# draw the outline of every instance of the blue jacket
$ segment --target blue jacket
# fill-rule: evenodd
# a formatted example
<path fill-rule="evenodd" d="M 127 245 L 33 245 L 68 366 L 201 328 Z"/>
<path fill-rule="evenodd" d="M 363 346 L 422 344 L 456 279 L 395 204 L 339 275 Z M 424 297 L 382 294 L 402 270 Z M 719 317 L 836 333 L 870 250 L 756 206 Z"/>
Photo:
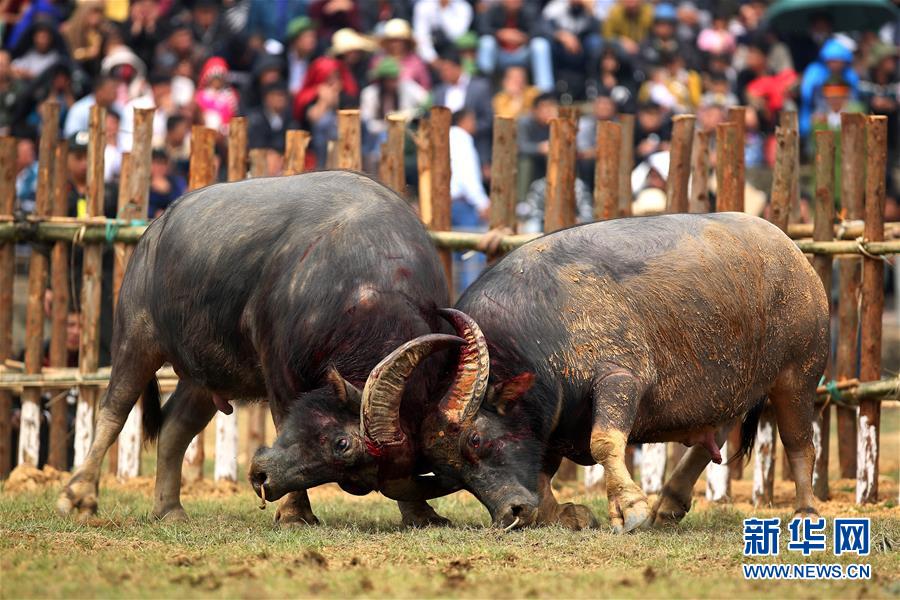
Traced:
<path fill-rule="evenodd" d="M 823 46 L 820 52 L 818 60 L 810 64 L 803 73 L 801 84 L 800 108 L 798 117 L 801 137 L 806 137 L 811 133 L 812 117 L 822 87 L 832 76 L 826 64 L 829 60 L 843 61 L 845 65 L 839 76 L 851 87 L 851 96 L 855 98 L 858 92 L 859 78 L 852 68 L 853 54 L 847 47 L 835 39 L 829 39 Z"/>

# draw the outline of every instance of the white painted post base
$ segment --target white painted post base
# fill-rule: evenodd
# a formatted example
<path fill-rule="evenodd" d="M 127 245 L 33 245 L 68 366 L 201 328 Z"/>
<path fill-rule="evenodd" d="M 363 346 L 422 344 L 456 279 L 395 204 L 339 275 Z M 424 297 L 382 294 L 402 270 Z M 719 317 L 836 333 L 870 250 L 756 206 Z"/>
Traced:
<path fill-rule="evenodd" d="M 142 435 L 141 427 L 142 415 L 142 408 L 139 402 L 132 408 L 119 436 L 118 445 L 118 455 L 117 478 L 121 481 L 138 476 L 140 472 L 140 463 Z"/>
<path fill-rule="evenodd" d="M 588 491 L 597 486 L 602 482 L 604 475 L 604 466 L 597 464 L 595 465 L 587 466 L 584 470 L 584 481 L 585 487 Z"/>
<path fill-rule="evenodd" d="M 184 482 L 195 482 L 203 479 L 203 463 L 204 459 L 203 442 L 203 436 L 202 432 L 192 439 L 185 453 L 183 461 L 182 478 Z"/>
<path fill-rule="evenodd" d="M 774 443 L 774 430 L 769 422 L 760 421 L 754 446 L 754 467 L 753 476 L 752 499 L 754 506 L 758 506 L 766 495 L 765 484 L 771 478 L 771 474 L 774 467 L 773 455 Z"/>
<path fill-rule="evenodd" d="M 662 489 L 664 483 L 667 461 L 667 445 L 664 443 L 648 443 L 642 445 L 641 460 L 641 487 L 645 494 L 658 494 Z"/>
<path fill-rule="evenodd" d="M 873 492 L 877 479 L 878 433 L 874 424 L 870 423 L 868 415 L 860 415 L 858 424 L 857 469 L 856 500 L 857 504 L 874 501 Z"/>
<path fill-rule="evenodd" d="M 238 473 L 238 433 L 237 410 L 228 415 L 218 411 L 215 418 L 216 426 L 214 476 L 215 481 L 222 480 L 236 482 Z"/>
<path fill-rule="evenodd" d="M 814 449 L 814 465 L 812 477 L 812 485 L 814 490 L 816 490 L 819 479 L 819 464 L 822 459 L 823 446 L 822 441 L 822 418 L 820 414 L 818 414 L 812 423 L 812 438 Z"/>
<path fill-rule="evenodd" d="M 39 461 L 40 439 L 40 408 L 37 402 L 30 400 L 24 400 L 21 408 L 20 427 L 18 445 L 18 464 L 23 465 L 37 466 Z"/>
<path fill-rule="evenodd" d="M 83 388 L 78 391 L 76 410 L 74 448 L 74 466 L 76 469 L 83 464 L 87 456 L 93 441 L 94 431 L 94 407 L 90 392 Z"/>
<path fill-rule="evenodd" d="M 729 501 L 729 485 L 730 469 L 728 464 L 717 464 L 710 462 L 706 468 L 706 490 L 705 495 L 707 500 L 714 502 L 725 502 Z M 729 455 L 728 443 L 726 441 L 719 450 L 724 459 Z"/>

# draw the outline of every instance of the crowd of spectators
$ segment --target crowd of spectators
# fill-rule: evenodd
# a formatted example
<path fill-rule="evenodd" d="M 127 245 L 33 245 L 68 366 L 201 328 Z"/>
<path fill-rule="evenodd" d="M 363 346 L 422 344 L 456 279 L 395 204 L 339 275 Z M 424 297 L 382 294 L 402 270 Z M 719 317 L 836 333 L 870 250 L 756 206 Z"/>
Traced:
<path fill-rule="evenodd" d="M 589 196 L 592 185 L 596 121 L 635 113 L 634 165 L 658 165 L 636 180 L 636 193 L 665 179 L 672 115 L 696 112 L 699 126 L 712 132 L 733 104 L 748 106 L 746 159 L 750 184 L 765 191 L 774 153 L 773 133 L 782 110 L 797 109 L 804 153 L 809 157 L 813 130 L 839 128 L 841 110 L 888 115 L 891 166 L 898 162 L 898 23 L 887 23 L 880 31 L 846 33 L 824 13 L 811 15 L 808 29 L 780 35 L 764 18 L 768 3 L 758 0 L 656 2 L 637 0 L 119 0 L 0 0 L 0 132 L 19 138 L 19 197 L 25 209 L 34 195 L 41 101 L 51 98 L 61 103 L 61 129 L 72 142 L 87 129 L 90 107 L 96 104 L 107 108 L 106 179 L 114 189 L 123 152 L 130 150 L 134 107 L 154 107 L 151 212 L 156 216 L 185 189 L 192 124 L 202 124 L 217 131 L 222 154 L 230 121 L 239 114 L 248 118 L 250 147 L 268 150 L 267 171 L 279 173 L 286 129 L 301 128 L 312 133 L 308 167 L 324 167 L 337 132 L 337 110 L 358 106 L 362 117 L 364 169 L 374 172 L 386 133 L 385 115 L 402 112 L 413 128 L 430 105 L 445 105 L 455 114 L 451 143 L 454 199 L 459 226 L 479 227 L 487 213 L 493 115 L 518 118 L 518 192 L 525 226 L 541 211 L 526 200 L 536 197 L 546 171 L 549 125 L 561 105 L 576 105 L 581 112 L 577 142 L 579 185 Z M 410 184 L 416 173 L 412 158 L 407 162 Z"/>

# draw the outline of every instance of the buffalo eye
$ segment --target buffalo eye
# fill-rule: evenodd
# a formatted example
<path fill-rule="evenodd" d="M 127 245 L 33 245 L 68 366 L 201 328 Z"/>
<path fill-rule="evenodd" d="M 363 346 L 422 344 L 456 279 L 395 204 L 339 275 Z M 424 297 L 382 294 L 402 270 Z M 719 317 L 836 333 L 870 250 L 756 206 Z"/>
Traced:
<path fill-rule="evenodd" d="M 481 438 L 479 432 L 474 432 L 470 435 L 469 442 L 470 446 L 474 449 L 478 449 L 481 445 Z"/>
<path fill-rule="evenodd" d="M 346 453 L 349 449 L 351 444 L 349 439 L 345 436 L 341 436 L 335 440 L 334 444 L 334 448 L 337 453 L 341 454 Z"/>

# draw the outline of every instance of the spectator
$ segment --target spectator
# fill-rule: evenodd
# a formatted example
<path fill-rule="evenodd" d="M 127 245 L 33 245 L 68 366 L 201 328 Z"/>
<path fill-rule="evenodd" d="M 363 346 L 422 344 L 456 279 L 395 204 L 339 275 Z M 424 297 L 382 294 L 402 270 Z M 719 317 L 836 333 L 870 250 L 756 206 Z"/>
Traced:
<path fill-rule="evenodd" d="M 413 81 L 400 79 L 400 66 L 394 58 L 387 57 L 377 63 L 368 76 L 372 83 L 362 90 L 360 100 L 360 113 L 364 135 L 363 153 L 365 166 L 372 171 L 376 168 L 381 144 L 387 140 L 387 129 L 386 116 L 393 113 L 402 115 L 406 120 L 411 120 L 415 113 L 429 102 L 429 92 Z"/>
<path fill-rule="evenodd" d="M 531 3 L 525 4 L 523 0 L 498 0 L 480 16 L 478 31 L 480 36 L 478 48 L 478 67 L 486 76 L 493 76 L 497 70 L 503 71 L 510 66 L 531 66 L 533 78 L 536 86 L 542 91 L 552 91 L 554 84 L 550 43 L 539 32 L 540 16 L 536 5 Z"/>
<path fill-rule="evenodd" d="M 546 177 L 542 177 L 531 184 L 524 196 L 525 200 L 519 203 L 516 208 L 517 216 L 521 224 L 519 229 L 520 233 L 539 233 L 543 231 L 547 182 Z M 577 217 L 577 223 L 587 223 L 593 221 L 593 199 L 591 191 L 587 184 L 579 178 L 575 179 L 575 194 Z"/>
<path fill-rule="evenodd" d="M 294 18 L 288 26 L 287 33 L 288 46 L 287 51 L 287 76 L 288 89 L 291 94 L 296 94 L 302 86 L 308 68 L 316 53 L 318 42 L 316 32 L 312 21 L 306 16 Z"/>
<path fill-rule="evenodd" d="M 154 68 L 154 57 L 159 51 L 158 45 L 162 39 L 162 27 L 159 22 L 160 12 L 160 4 L 154 0 L 135 0 L 130 3 L 129 18 L 124 24 L 124 39 L 127 44 L 148 68 Z M 184 23 L 176 22 L 171 24 L 173 33 Z M 187 33 L 187 40 L 191 41 L 189 27 Z"/>
<path fill-rule="evenodd" d="M 223 135 L 227 134 L 228 123 L 238 110 L 238 97 L 235 91 L 227 82 L 229 72 L 228 66 L 221 57 L 212 57 L 206 61 L 201 71 L 199 81 L 199 90 L 196 94 L 195 100 L 200 111 L 203 124 L 207 127 L 215 130 Z"/>
<path fill-rule="evenodd" d="M 843 43 L 831 38 L 823 45 L 818 60 L 810 64 L 803 73 L 800 92 L 801 96 L 799 115 L 799 127 L 801 138 L 807 138 L 811 131 L 811 116 L 823 99 L 821 95 L 822 86 L 828 81 L 834 79 L 841 79 L 848 85 L 851 97 L 855 97 L 858 86 L 859 78 L 852 68 L 853 54 Z"/>
<path fill-rule="evenodd" d="M 395 19 L 403 20 L 409 23 L 412 17 L 412 5 L 415 0 L 368 0 L 359 4 L 360 15 L 362 23 L 363 31 L 371 32 L 378 36 L 383 35 L 388 22 Z"/>
<path fill-rule="evenodd" d="M 172 72 L 183 61 L 189 61 L 194 64 L 202 61 L 205 53 L 202 47 L 194 43 L 193 34 L 190 23 L 185 20 L 175 19 L 169 25 L 168 33 L 164 40 L 159 45 L 154 44 L 155 52 L 152 59 L 149 63 L 153 69 L 163 72 Z"/>
<path fill-rule="evenodd" d="M 431 77 L 427 66 L 420 56 L 415 53 L 415 42 L 409 22 L 402 19 L 391 19 L 385 23 L 380 43 L 383 53 L 373 58 L 372 68 L 377 68 L 379 62 L 386 57 L 393 58 L 400 65 L 400 81 L 413 81 L 426 90 L 431 90 Z"/>
<path fill-rule="evenodd" d="M 367 75 L 368 55 L 374 52 L 377 48 L 376 44 L 352 29 L 345 28 L 337 31 L 332 37 L 332 43 L 329 54 L 339 60 L 342 65 L 341 69 L 349 75 L 344 82 L 343 92 L 357 101 L 360 93 L 360 85 L 365 83 Z"/>
<path fill-rule="evenodd" d="M 339 60 L 329 57 L 322 57 L 315 60 L 311 65 L 303 86 L 294 101 L 293 113 L 301 128 L 311 132 L 311 150 L 319 168 L 326 166 L 328 142 L 337 138 L 337 110 L 351 105 L 354 101 L 344 90 L 345 82 L 349 77 L 349 73 Z"/>
<path fill-rule="evenodd" d="M 720 73 L 709 74 L 707 83 L 701 102 L 706 101 L 713 97 L 715 103 L 725 106 L 735 106 L 739 104 L 737 96 L 731 91 L 731 87 L 729 82 L 725 75 Z"/>
<path fill-rule="evenodd" d="M 271 39 L 281 42 L 285 40 L 288 25 L 294 18 L 306 15 L 308 0 L 249 0 L 249 9 L 246 29 L 251 39 L 251 46 L 259 50 L 265 41 Z"/>
<path fill-rule="evenodd" d="M 493 114 L 491 102 L 492 97 L 490 84 L 483 78 L 470 76 L 463 71 L 459 54 L 454 48 L 443 53 L 437 64 L 441 80 L 434 90 L 434 101 L 436 105 L 446 106 L 454 113 L 464 109 L 470 110 L 475 114 L 476 122 L 474 137 L 476 146 L 483 165 L 489 163 Z"/>
<path fill-rule="evenodd" d="M 190 145 L 190 124 L 184 116 L 175 114 L 169 117 L 166 123 L 166 134 L 163 148 L 170 163 L 173 173 L 187 179 L 189 175 Z"/>
<path fill-rule="evenodd" d="M 62 26 L 62 31 L 73 59 L 92 77 L 99 74 L 102 55 L 104 36 L 102 29 L 104 23 L 103 4 L 100 0 L 84 0 L 78 3 L 72 15 Z"/>
<path fill-rule="evenodd" d="M 698 73 L 685 67 L 684 60 L 680 54 L 670 54 L 662 57 L 663 66 L 654 68 L 648 81 L 643 84 L 639 94 L 639 100 L 643 102 L 650 101 L 675 113 L 684 113 L 694 110 L 699 104 L 702 93 L 702 81 Z"/>
<path fill-rule="evenodd" d="M 615 103 L 619 111 L 630 113 L 634 113 L 636 102 L 636 86 L 630 57 L 621 52 L 617 46 L 609 45 L 602 52 L 600 57 L 598 78 L 594 81 L 589 82 L 588 97 L 609 96 Z"/>
<path fill-rule="evenodd" d="M 16 178 L 15 182 L 16 196 L 20 209 L 27 213 L 33 213 L 37 185 L 38 165 L 35 139 L 28 137 L 21 137 L 16 140 Z"/>
<path fill-rule="evenodd" d="M 66 44 L 57 31 L 54 22 L 46 17 L 41 16 L 35 18 L 32 24 L 11 51 L 13 75 L 25 79 L 34 79 L 43 73 L 48 67 L 67 55 Z"/>
<path fill-rule="evenodd" d="M 656 152 L 667 150 L 671 135 L 671 121 L 664 118 L 663 108 L 651 101 L 639 105 L 636 117 L 634 138 L 635 142 L 635 165 Z"/>
<path fill-rule="evenodd" d="M 284 64 L 280 57 L 263 52 L 254 61 L 250 79 L 245 85 L 240 95 L 241 114 L 247 114 L 250 110 L 262 106 L 262 90 L 271 84 L 283 80 Z"/>
<path fill-rule="evenodd" d="M 512 65 L 506 68 L 501 83 L 501 89 L 494 97 L 492 102 L 494 113 L 498 116 L 518 119 L 529 112 L 540 91 L 537 87 L 529 85 L 527 72 L 524 67 Z"/>
<path fill-rule="evenodd" d="M 670 4 L 664 3 L 655 6 L 653 25 L 649 34 L 639 47 L 640 69 L 645 78 L 650 76 L 654 67 L 662 64 L 665 57 L 677 54 L 681 55 L 688 66 L 692 68 L 697 66 L 696 54 L 691 46 L 680 42 L 676 35 L 677 17 L 676 9 Z"/>
<path fill-rule="evenodd" d="M 197 45 L 204 49 L 204 57 L 217 54 L 231 41 L 231 36 L 224 24 L 221 17 L 221 8 L 218 0 L 193 0 L 190 19 L 193 39 Z"/>
<path fill-rule="evenodd" d="M 166 134 L 166 126 L 168 117 L 174 114 L 171 92 L 171 77 L 163 73 L 151 75 L 149 82 L 150 86 L 150 93 L 135 99 L 125 106 L 122 116 L 122 121 L 120 129 L 120 146 L 123 151 L 130 151 L 132 147 L 134 127 L 134 108 L 140 108 L 144 109 L 151 108 L 156 108 L 152 126 L 153 146 L 163 145 Z"/>
<path fill-rule="evenodd" d="M 517 188 L 520 192 L 518 197 L 523 197 L 532 182 L 546 175 L 547 159 L 549 148 L 549 140 L 550 122 L 558 116 L 558 104 L 556 99 L 552 94 L 546 93 L 536 98 L 530 115 L 521 118 L 518 123 L 517 130 L 518 160 L 519 164 Z"/>
<path fill-rule="evenodd" d="M 276 82 L 268 85 L 263 92 L 263 102 L 260 108 L 252 110 L 248 116 L 248 147 L 269 149 L 283 153 L 285 146 L 285 133 L 292 126 L 287 91 L 283 83 Z"/>
<path fill-rule="evenodd" d="M 787 42 L 793 62 L 793 68 L 800 73 L 804 72 L 808 66 L 817 60 L 824 45 L 832 36 L 834 32 L 834 26 L 830 15 L 826 12 L 818 12 L 812 14 L 809 19 L 809 27 L 807 31 L 796 32 L 787 37 Z"/>
<path fill-rule="evenodd" d="M 11 54 L 5 50 L 0 50 L 0 135 L 10 135 L 15 124 L 17 107 L 24 93 L 25 84 L 22 80 L 14 76 L 11 66 Z"/>
<path fill-rule="evenodd" d="M 319 37 L 323 39 L 331 38 L 339 29 L 348 28 L 358 32 L 361 28 L 361 20 L 356 0 L 313 0 L 309 8 L 309 17 L 316 23 Z"/>
<path fill-rule="evenodd" d="M 594 185 L 595 165 L 597 150 L 597 135 L 598 123 L 602 121 L 615 121 L 618 117 L 617 106 L 613 99 L 608 96 L 596 96 L 591 105 L 591 114 L 581 116 L 578 123 L 576 140 L 577 158 L 577 169 L 578 177 L 584 181 L 591 189 Z"/>
<path fill-rule="evenodd" d="M 105 42 L 105 55 L 101 63 L 101 75 L 108 75 L 114 78 L 118 83 L 115 104 L 119 106 L 124 106 L 129 102 L 145 94 L 149 91 L 146 79 L 146 67 L 144 62 L 124 43 L 122 35 L 117 28 L 112 27 Z"/>
<path fill-rule="evenodd" d="M 638 54 L 641 42 L 646 38 L 652 26 L 654 19 L 654 6 L 649 2 L 644 2 L 640 0 L 620 0 L 615 6 L 611 8 L 608 16 L 603 25 L 603 37 L 609 41 L 616 41 L 629 54 L 634 55 Z"/>
<path fill-rule="evenodd" d="M 472 23 L 473 15 L 472 6 L 465 0 L 417 0 L 413 10 L 413 28 L 419 54 L 426 63 L 433 65 L 444 51 L 451 47 L 459 37 L 468 31 Z"/>
<path fill-rule="evenodd" d="M 153 149 L 150 173 L 149 211 L 150 218 L 157 218 L 176 200 L 186 191 L 186 182 L 184 178 L 172 172 L 169 158 L 164 149 Z"/>
<path fill-rule="evenodd" d="M 726 16 L 720 13 L 714 16 L 711 26 L 703 30 L 700 34 L 697 40 L 697 46 L 701 51 L 713 54 L 732 54 L 736 48 L 736 43 L 734 35 L 728 29 L 728 20 Z"/>
<path fill-rule="evenodd" d="M 478 37 L 475 32 L 469 31 L 464 34 L 457 39 L 454 46 L 459 55 L 464 72 L 470 76 L 477 76 L 480 74 L 477 62 L 478 42 Z"/>
<path fill-rule="evenodd" d="M 900 165 L 900 142 L 897 137 L 900 133 L 900 108 L 900 82 L 898 76 L 898 48 L 887 44 L 878 44 L 871 49 L 870 53 L 868 70 L 860 84 L 860 98 L 873 114 L 878 114 L 887 116 L 888 164 L 896 166 Z"/>
<path fill-rule="evenodd" d="M 69 109 L 66 116 L 63 131 L 64 138 L 69 138 L 79 131 L 89 130 L 89 121 L 91 106 L 98 105 L 106 109 L 111 108 L 116 98 L 117 86 L 117 81 L 109 75 L 102 75 L 95 80 L 93 92 L 76 101 Z"/>
<path fill-rule="evenodd" d="M 450 166 L 450 190 L 452 201 L 452 224 L 454 229 L 465 231 L 484 231 L 486 227 L 490 202 L 483 186 L 480 162 L 474 139 L 477 127 L 475 112 L 469 109 L 464 108 L 454 114 L 449 134 Z M 457 283 L 456 289 L 461 292 L 467 288 L 477 277 L 484 265 L 484 255 L 477 253 L 465 253 L 469 256 L 456 252 L 454 256 L 456 265 Z"/>
<path fill-rule="evenodd" d="M 542 13 L 546 36 L 553 40 L 552 46 L 553 60 L 557 81 L 558 91 L 574 98 L 580 98 L 584 96 L 586 73 L 595 72 L 602 41 L 598 33 L 598 23 L 591 14 L 589 0 L 551 0 L 545 7 Z"/>

